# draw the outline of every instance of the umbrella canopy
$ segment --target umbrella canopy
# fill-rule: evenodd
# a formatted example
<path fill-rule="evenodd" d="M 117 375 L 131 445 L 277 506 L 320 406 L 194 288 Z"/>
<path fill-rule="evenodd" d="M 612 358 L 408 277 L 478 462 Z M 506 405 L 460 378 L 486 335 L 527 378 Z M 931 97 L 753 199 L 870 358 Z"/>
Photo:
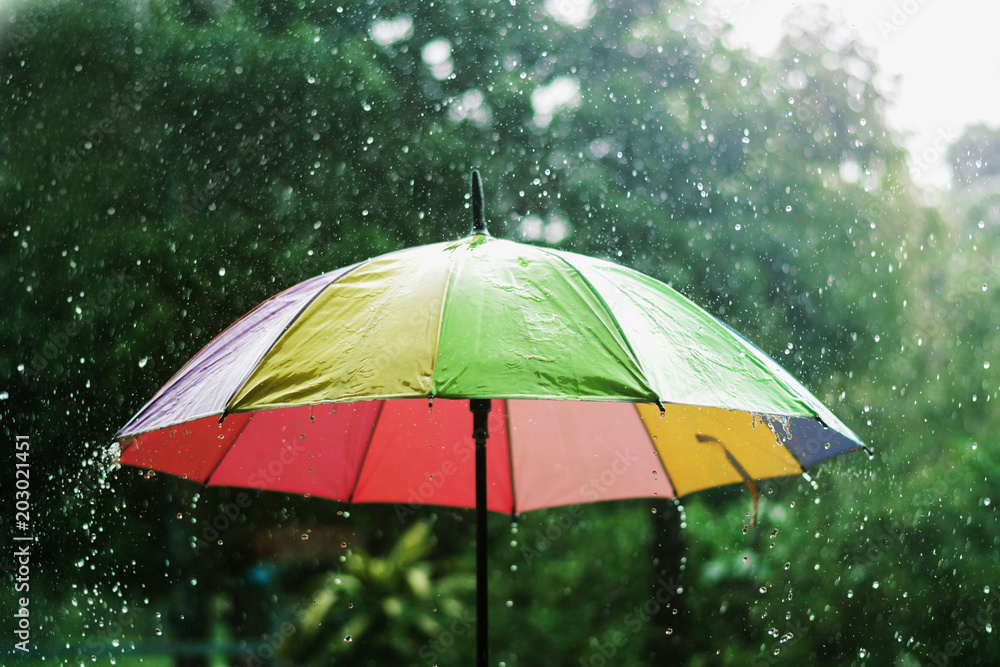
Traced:
<path fill-rule="evenodd" d="M 160 470 L 204 483 L 303 493 L 342 501 L 396 503 L 401 513 L 426 503 L 477 508 L 477 665 L 487 665 L 487 564 L 485 517 L 487 509 L 513 514 L 558 505 L 635 497 L 675 497 L 713 486 L 744 481 L 756 498 L 755 479 L 796 474 L 817 461 L 865 445 L 806 389 L 759 349 L 671 288 L 643 274 L 603 260 L 491 238 L 485 229 L 479 173 L 473 173 L 473 235 L 460 241 L 422 246 L 384 255 L 307 280 L 261 304 L 208 344 L 117 434 L 121 463 Z"/>
<path fill-rule="evenodd" d="M 564 504 L 642 496 L 675 497 L 713 486 L 797 473 L 820 460 L 861 445 L 860 440 L 796 380 L 752 344 L 669 287 L 631 269 L 602 260 L 475 234 L 460 241 L 409 248 L 315 277 L 264 302 L 207 345 L 118 433 L 122 463 L 158 469 L 208 484 L 240 486 L 308 494 L 349 502 L 398 502 L 473 507 L 472 420 L 467 404 L 442 399 L 493 398 L 487 483 L 489 510 L 511 513 Z"/>

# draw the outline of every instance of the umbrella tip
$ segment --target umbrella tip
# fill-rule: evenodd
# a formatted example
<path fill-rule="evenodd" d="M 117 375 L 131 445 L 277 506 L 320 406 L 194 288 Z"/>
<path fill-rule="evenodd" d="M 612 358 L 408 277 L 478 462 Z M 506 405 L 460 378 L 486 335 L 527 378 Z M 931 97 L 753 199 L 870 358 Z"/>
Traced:
<path fill-rule="evenodd" d="M 480 175 L 478 170 L 473 170 L 471 178 L 472 206 L 473 218 L 472 235 L 482 234 L 484 235 L 488 234 L 483 211 L 483 193 Z"/>

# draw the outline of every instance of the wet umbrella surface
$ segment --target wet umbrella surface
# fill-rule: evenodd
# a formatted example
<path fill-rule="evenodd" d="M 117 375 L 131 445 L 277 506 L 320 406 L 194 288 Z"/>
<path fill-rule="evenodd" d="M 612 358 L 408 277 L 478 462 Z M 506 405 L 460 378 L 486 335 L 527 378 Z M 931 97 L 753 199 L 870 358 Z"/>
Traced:
<path fill-rule="evenodd" d="M 753 345 L 665 285 L 632 270 L 602 260 L 495 239 L 485 229 L 478 172 L 473 174 L 474 234 L 463 240 L 401 250 L 311 279 L 272 298 L 235 323 L 191 360 L 118 434 L 122 463 L 160 470 L 208 484 L 253 487 L 325 497 L 340 501 L 398 503 L 421 502 L 477 508 L 482 531 L 487 509 L 511 514 L 544 507 L 634 497 L 673 497 L 714 486 L 744 481 L 756 497 L 755 479 L 798 474 L 819 460 L 862 446 L 859 439 L 798 382 Z M 486 543 L 479 533 L 479 663 L 486 664 Z M 275 475 L 260 475 L 258 465 L 293 447 L 304 452 Z"/>

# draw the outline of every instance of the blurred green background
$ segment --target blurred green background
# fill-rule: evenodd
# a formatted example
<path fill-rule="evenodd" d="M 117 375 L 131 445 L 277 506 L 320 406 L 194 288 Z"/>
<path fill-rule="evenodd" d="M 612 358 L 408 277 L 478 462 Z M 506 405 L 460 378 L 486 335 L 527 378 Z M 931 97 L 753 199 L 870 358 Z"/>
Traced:
<path fill-rule="evenodd" d="M 31 654 L 15 651 L 15 545 L 5 538 L 1 660 L 4 664 L 237 665 L 468 665 L 474 650 L 473 513 L 428 507 L 402 519 L 392 509 L 233 489 L 211 489 L 111 465 L 110 438 L 187 359 L 235 319 L 269 296 L 308 277 L 404 246 L 459 238 L 469 231 L 468 173 L 482 170 L 492 234 L 607 257 L 668 282 L 757 343 L 797 376 L 874 448 L 875 457 L 847 454 L 810 471 L 815 481 L 785 478 L 763 484 L 759 525 L 745 531 L 751 501 L 742 485 L 665 501 L 614 502 L 490 518 L 492 664 L 515 665 L 994 665 L 1000 660 L 997 632 L 1000 527 L 997 516 L 1000 275 L 1000 132 L 972 127 L 951 148 L 955 187 L 934 200 L 911 181 L 900 139 L 887 124 L 875 59 L 822 11 L 804 9 L 793 18 L 773 59 L 729 48 L 692 3 L 621 0 L 596 3 L 582 27 L 559 21 L 559 2 L 426 1 L 142 0 L 96 2 L 36 1 L 0 7 L 0 323 L 0 422 L 5 460 L 0 533 L 13 536 L 15 435 L 31 437 Z"/>

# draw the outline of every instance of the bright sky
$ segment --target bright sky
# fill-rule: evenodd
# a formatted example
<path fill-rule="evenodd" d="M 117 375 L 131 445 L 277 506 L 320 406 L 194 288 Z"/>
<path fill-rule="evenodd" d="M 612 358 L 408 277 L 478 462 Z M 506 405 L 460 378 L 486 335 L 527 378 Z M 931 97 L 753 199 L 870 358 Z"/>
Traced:
<path fill-rule="evenodd" d="M 896 99 L 890 111 L 889 120 L 896 129 L 907 134 L 906 144 L 911 154 L 911 168 L 917 181 L 926 185 L 946 185 L 950 174 L 941 149 L 960 135 L 966 125 L 982 122 L 992 127 L 1000 127 L 1000 52 L 997 29 L 1000 24 L 1000 4 L 975 0 L 827 0 L 824 4 L 842 15 L 859 40 L 876 50 L 876 58 L 883 73 L 900 76 Z M 769 54 L 780 41 L 782 20 L 790 11 L 806 3 L 787 0 L 705 0 L 705 4 L 716 16 L 727 12 L 736 45 L 747 46 L 761 54 Z"/>

